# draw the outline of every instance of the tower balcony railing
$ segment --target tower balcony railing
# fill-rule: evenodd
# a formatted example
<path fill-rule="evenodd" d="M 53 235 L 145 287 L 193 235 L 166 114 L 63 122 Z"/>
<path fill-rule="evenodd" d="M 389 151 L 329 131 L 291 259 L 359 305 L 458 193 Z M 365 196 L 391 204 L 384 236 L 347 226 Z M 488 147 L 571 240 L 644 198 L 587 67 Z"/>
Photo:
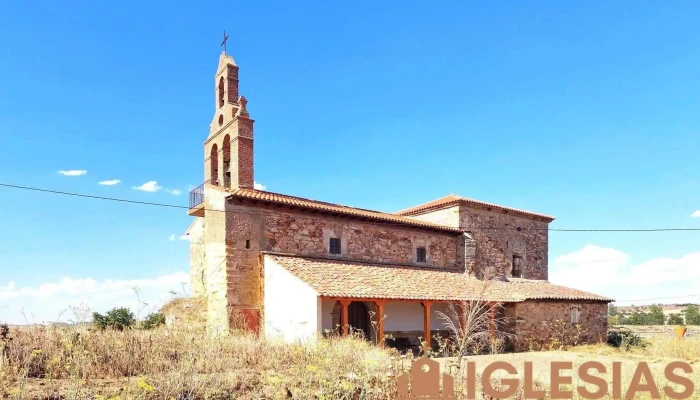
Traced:
<path fill-rule="evenodd" d="M 189 208 L 192 209 L 197 207 L 204 203 L 204 185 L 208 182 L 205 182 L 193 189 L 189 194 Z"/>

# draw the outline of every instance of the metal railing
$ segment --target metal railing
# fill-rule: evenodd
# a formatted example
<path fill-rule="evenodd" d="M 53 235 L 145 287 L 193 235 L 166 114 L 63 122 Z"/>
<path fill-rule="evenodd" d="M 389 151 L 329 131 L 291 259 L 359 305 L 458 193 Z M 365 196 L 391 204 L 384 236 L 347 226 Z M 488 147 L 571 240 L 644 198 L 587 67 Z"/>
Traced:
<path fill-rule="evenodd" d="M 204 188 L 205 182 L 192 190 L 189 194 L 189 205 L 190 209 L 198 206 L 204 202 Z"/>

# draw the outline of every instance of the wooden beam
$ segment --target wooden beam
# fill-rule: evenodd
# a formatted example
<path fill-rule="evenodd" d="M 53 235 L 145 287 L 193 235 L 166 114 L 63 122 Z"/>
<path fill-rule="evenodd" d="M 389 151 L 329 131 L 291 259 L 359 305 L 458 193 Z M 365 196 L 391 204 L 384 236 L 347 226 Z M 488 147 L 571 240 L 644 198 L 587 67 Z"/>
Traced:
<path fill-rule="evenodd" d="M 376 308 L 376 312 L 375 319 L 376 317 L 377 326 L 376 339 L 377 345 L 382 345 L 384 337 L 384 321 L 383 323 L 384 315 L 384 307 L 387 301 L 383 300 L 376 300 L 374 301 Z"/>
<path fill-rule="evenodd" d="M 460 337 L 466 334 L 466 311 L 464 305 L 464 303 L 458 302 L 454 304 L 455 308 L 458 315 L 459 323 L 461 331 Z"/>
<path fill-rule="evenodd" d="M 432 303 L 430 302 L 420 302 L 423 307 L 424 331 L 424 336 L 426 344 L 427 349 L 431 349 L 431 340 L 430 311 Z"/>
<path fill-rule="evenodd" d="M 491 338 L 494 338 L 496 329 L 495 318 L 495 305 L 494 303 L 490 303 L 488 304 L 489 308 L 489 333 Z"/>
<path fill-rule="evenodd" d="M 348 311 L 349 305 L 353 300 L 344 299 L 339 301 L 342 307 L 341 312 L 341 331 L 343 336 L 347 336 L 349 334 L 349 330 Z"/>

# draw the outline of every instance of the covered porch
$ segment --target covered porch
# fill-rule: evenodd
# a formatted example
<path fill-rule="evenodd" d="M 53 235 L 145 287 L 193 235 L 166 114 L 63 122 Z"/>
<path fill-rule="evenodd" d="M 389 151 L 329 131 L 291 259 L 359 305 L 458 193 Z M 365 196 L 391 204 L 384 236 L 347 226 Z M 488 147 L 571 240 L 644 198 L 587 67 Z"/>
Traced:
<path fill-rule="evenodd" d="M 335 334 L 346 335 L 352 334 L 359 335 L 376 344 L 383 344 L 403 350 L 420 351 L 422 341 L 429 348 L 433 347 L 435 334 L 445 337 L 451 336 L 451 332 L 445 322 L 445 316 L 451 319 L 464 333 L 467 322 L 462 308 L 465 304 L 459 301 L 433 300 L 344 298 L 321 296 L 321 329 L 324 336 Z M 491 322 L 489 326 L 491 335 L 495 334 L 496 328 L 495 307 L 490 307 L 489 318 Z"/>
<path fill-rule="evenodd" d="M 608 299 L 593 294 L 552 284 L 546 281 L 533 281 L 521 279 L 482 281 L 456 270 L 377 264 L 344 260 L 333 260 L 284 254 L 264 253 L 264 326 L 266 337 L 279 337 L 289 342 L 313 340 L 329 333 L 348 334 L 353 330 L 359 330 L 366 339 L 379 343 L 390 333 L 396 338 L 413 339 L 413 346 L 420 345 L 419 338 L 434 346 L 434 334 L 445 329 L 443 321 L 437 316 L 451 305 L 458 306 L 451 323 L 463 329 L 467 322 L 458 307 L 464 304 L 486 304 L 489 311 L 487 327 L 492 335 L 503 327 L 503 331 L 520 336 L 538 333 L 539 322 L 548 317 L 562 318 L 563 311 L 554 315 L 548 312 L 553 304 L 559 304 L 562 311 L 571 302 L 589 301 L 604 304 Z M 504 315 L 497 315 L 493 304 L 501 304 Z M 504 326 L 493 321 L 511 320 L 514 325 Z M 529 322 L 519 320 L 521 315 L 528 317 Z"/>

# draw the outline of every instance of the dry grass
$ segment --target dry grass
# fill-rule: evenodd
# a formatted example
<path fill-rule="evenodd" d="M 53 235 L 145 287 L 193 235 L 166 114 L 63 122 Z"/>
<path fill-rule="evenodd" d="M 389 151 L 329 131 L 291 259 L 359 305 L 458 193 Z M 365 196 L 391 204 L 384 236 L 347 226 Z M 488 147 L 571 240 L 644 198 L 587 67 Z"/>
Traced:
<path fill-rule="evenodd" d="M 387 399 L 394 381 L 388 376 L 392 368 L 388 352 L 355 338 L 334 338 L 321 340 L 316 346 L 299 344 L 293 345 L 266 341 L 242 334 L 214 340 L 192 333 L 163 330 L 147 331 L 105 332 L 63 328 L 36 328 L 12 331 L 6 359 L 0 370 L 0 396 L 18 399 L 39 398 L 94 398 L 99 395 L 105 398 L 179 399 L 250 398 L 286 398 L 290 393 L 296 398 L 361 399 Z"/>
<path fill-rule="evenodd" d="M 226 399 L 391 399 L 395 392 L 395 376 L 408 370 L 411 362 L 402 362 L 393 350 L 379 348 L 359 339 L 334 337 L 319 340 L 316 345 L 288 344 L 263 340 L 249 335 L 239 334 L 217 339 L 208 339 L 200 333 L 180 330 L 130 331 L 92 331 L 86 328 L 66 327 L 12 329 L 6 349 L 7 357 L 0 369 L 0 398 L 37 399 Z M 508 362 L 534 360 L 547 369 L 550 361 L 572 360 L 575 366 L 591 359 L 607 363 L 615 359 L 627 362 L 622 372 L 626 386 L 630 380 L 636 363 L 643 360 L 651 363 L 655 379 L 661 387 L 666 382 L 662 370 L 665 363 L 678 359 L 690 362 L 696 370 L 700 367 L 700 341 L 655 337 L 646 348 L 624 351 L 604 345 L 579 346 L 568 351 L 528 353 L 485 357 L 484 363 L 493 362 L 487 357 L 504 357 Z M 456 376 L 455 385 L 459 392 L 465 390 L 463 374 L 453 371 Z M 543 378 L 537 386 L 546 389 L 548 380 Z M 478 360 L 468 356 L 464 361 Z M 700 382 L 697 370 L 694 376 Z"/>
<path fill-rule="evenodd" d="M 647 346 L 640 348 L 633 348 L 625 350 L 609 346 L 604 344 L 577 346 L 574 350 L 578 352 L 601 354 L 613 356 L 622 356 L 628 358 L 643 358 L 649 360 L 659 359 L 663 360 L 667 359 L 680 360 L 691 363 L 700 362 L 700 339 L 689 339 L 679 340 L 674 337 L 662 335 L 658 335 L 646 340 Z"/>

